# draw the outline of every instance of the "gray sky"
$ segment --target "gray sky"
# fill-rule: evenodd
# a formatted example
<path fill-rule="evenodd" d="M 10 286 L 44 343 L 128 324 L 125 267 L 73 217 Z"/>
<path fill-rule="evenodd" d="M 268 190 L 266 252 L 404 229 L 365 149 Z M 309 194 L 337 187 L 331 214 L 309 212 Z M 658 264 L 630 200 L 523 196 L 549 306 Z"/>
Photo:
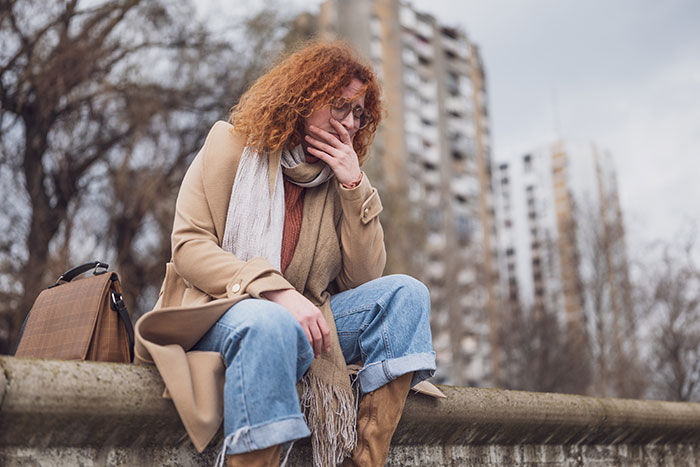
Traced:
<path fill-rule="evenodd" d="M 633 256 L 638 256 L 643 245 L 657 238 L 672 240 L 688 221 L 700 222 L 700 104 L 700 2 L 693 0 L 652 1 L 648 0 L 583 1 L 541 0 L 461 0 L 413 0 L 416 9 L 431 13 L 444 23 L 461 27 L 481 48 L 487 71 L 495 156 L 497 160 L 507 160 L 550 142 L 559 134 L 567 140 L 595 142 L 599 147 L 610 151 L 617 167 L 619 188 Z"/>
<path fill-rule="evenodd" d="M 558 135 L 573 142 L 594 142 L 601 150 L 610 150 L 618 171 L 618 181 L 632 256 L 637 258 L 648 243 L 656 239 L 672 240 L 689 221 L 700 223 L 700 183 L 696 180 L 700 175 L 700 1 L 694 0 L 411 0 L 416 10 L 434 15 L 444 24 L 460 27 L 481 49 L 487 72 L 495 160 L 508 160 L 552 142 Z M 295 0 L 297 5 L 314 11 L 321 0 Z"/>

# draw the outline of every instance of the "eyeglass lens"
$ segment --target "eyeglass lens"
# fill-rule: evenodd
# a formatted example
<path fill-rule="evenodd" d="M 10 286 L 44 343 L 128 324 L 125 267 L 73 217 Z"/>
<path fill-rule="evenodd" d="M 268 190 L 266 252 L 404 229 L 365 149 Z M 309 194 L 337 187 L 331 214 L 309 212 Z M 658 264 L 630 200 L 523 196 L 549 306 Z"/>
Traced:
<path fill-rule="evenodd" d="M 331 104 L 331 113 L 334 119 L 340 121 L 344 120 L 352 110 L 353 115 L 354 125 L 360 129 L 365 127 L 369 120 L 367 115 L 362 107 L 358 105 L 354 107 L 352 103 L 349 102 L 338 106 Z"/>

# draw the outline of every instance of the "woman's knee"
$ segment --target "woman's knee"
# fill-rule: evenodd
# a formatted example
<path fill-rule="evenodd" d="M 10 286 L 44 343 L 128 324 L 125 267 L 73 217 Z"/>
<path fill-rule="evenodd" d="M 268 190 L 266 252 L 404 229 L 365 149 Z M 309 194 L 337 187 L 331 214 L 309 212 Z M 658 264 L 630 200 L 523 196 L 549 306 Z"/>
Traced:
<path fill-rule="evenodd" d="M 430 300 L 429 290 L 427 288 L 422 282 L 410 276 L 403 274 L 395 274 L 384 277 L 390 282 L 391 287 L 395 294 L 399 295 L 403 298 L 414 301 L 417 303 L 425 304 L 429 306 Z"/>

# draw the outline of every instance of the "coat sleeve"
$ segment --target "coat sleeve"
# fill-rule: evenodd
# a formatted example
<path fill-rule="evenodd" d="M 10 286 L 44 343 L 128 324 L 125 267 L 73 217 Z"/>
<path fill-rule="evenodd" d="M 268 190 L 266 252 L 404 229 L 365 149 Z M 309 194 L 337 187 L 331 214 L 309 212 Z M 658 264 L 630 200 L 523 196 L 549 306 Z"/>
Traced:
<path fill-rule="evenodd" d="M 177 198 L 172 240 L 173 262 L 178 275 L 184 279 L 188 286 L 193 286 L 215 298 L 230 298 L 246 293 L 256 298 L 260 298 L 260 294 L 266 291 L 294 288 L 284 278 L 281 273 L 263 258 L 253 258 L 247 261 L 240 260 L 234 255 L 222 249 L 217 238 L 210 202 L 207 198 L 203 180 L 205 159 L 220 156 L 212 153 L 220 149 L 221 145 L 215 143 L 216 138 L 226 138 L 226 128 L 215 125 L 208 136 L 204 146 L 195 158 L 184 178 Z"/>
<path fill-rule="evenodd" d="M 338 184 L 338 189 L 342 211 L 340 223 L 340 236 L 342 260 L 342 268 L 336 281 L 341 291 L 353 288 L 381 276 L 386 262 L 386 255 L 383 230 L 378 215 L 383 209 L 377 190 L 371 186 L 365 173 L 361 182 L 356 188 L 347 189 Z"/>

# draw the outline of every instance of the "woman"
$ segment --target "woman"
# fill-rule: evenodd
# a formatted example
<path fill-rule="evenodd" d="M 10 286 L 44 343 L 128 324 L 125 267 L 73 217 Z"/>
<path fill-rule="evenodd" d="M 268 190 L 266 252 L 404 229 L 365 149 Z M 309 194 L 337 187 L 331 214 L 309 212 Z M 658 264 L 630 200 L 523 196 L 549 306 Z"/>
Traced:
<path fill-rule="evenodd" d="M 136 322 L 138 360 L 156 364 L 196 449 L 204 450 L 224 417 L 224 448 L 228 465 L 278 465 L 282 444 L 311 435 L 315 466 L 337 465 L 348 455 L 354 465 L 383 465 L 410 386 L 434 374 L 435 361 L 429 325 L 429 297 L 425 285 L 405 275 L 380 277 L 385 264 L 383 234 L 378 215 L 382 208 L 377 192 L 360 169 L 381 118 L 380 90 L 373 71 L 358 60 L 348 46 L 338 43 L 314 43 L 287 58 L 255 82 L 232 111 L 229 123 L 217 122 L 184 178 L 178 197 L 172 238 L 173 254 L 156 308 Z M 357 413 L 346 364 L 363 362 L 356 380 L 362 395 Z M 295 387 L 300 382 L 301 402 Z"/>

